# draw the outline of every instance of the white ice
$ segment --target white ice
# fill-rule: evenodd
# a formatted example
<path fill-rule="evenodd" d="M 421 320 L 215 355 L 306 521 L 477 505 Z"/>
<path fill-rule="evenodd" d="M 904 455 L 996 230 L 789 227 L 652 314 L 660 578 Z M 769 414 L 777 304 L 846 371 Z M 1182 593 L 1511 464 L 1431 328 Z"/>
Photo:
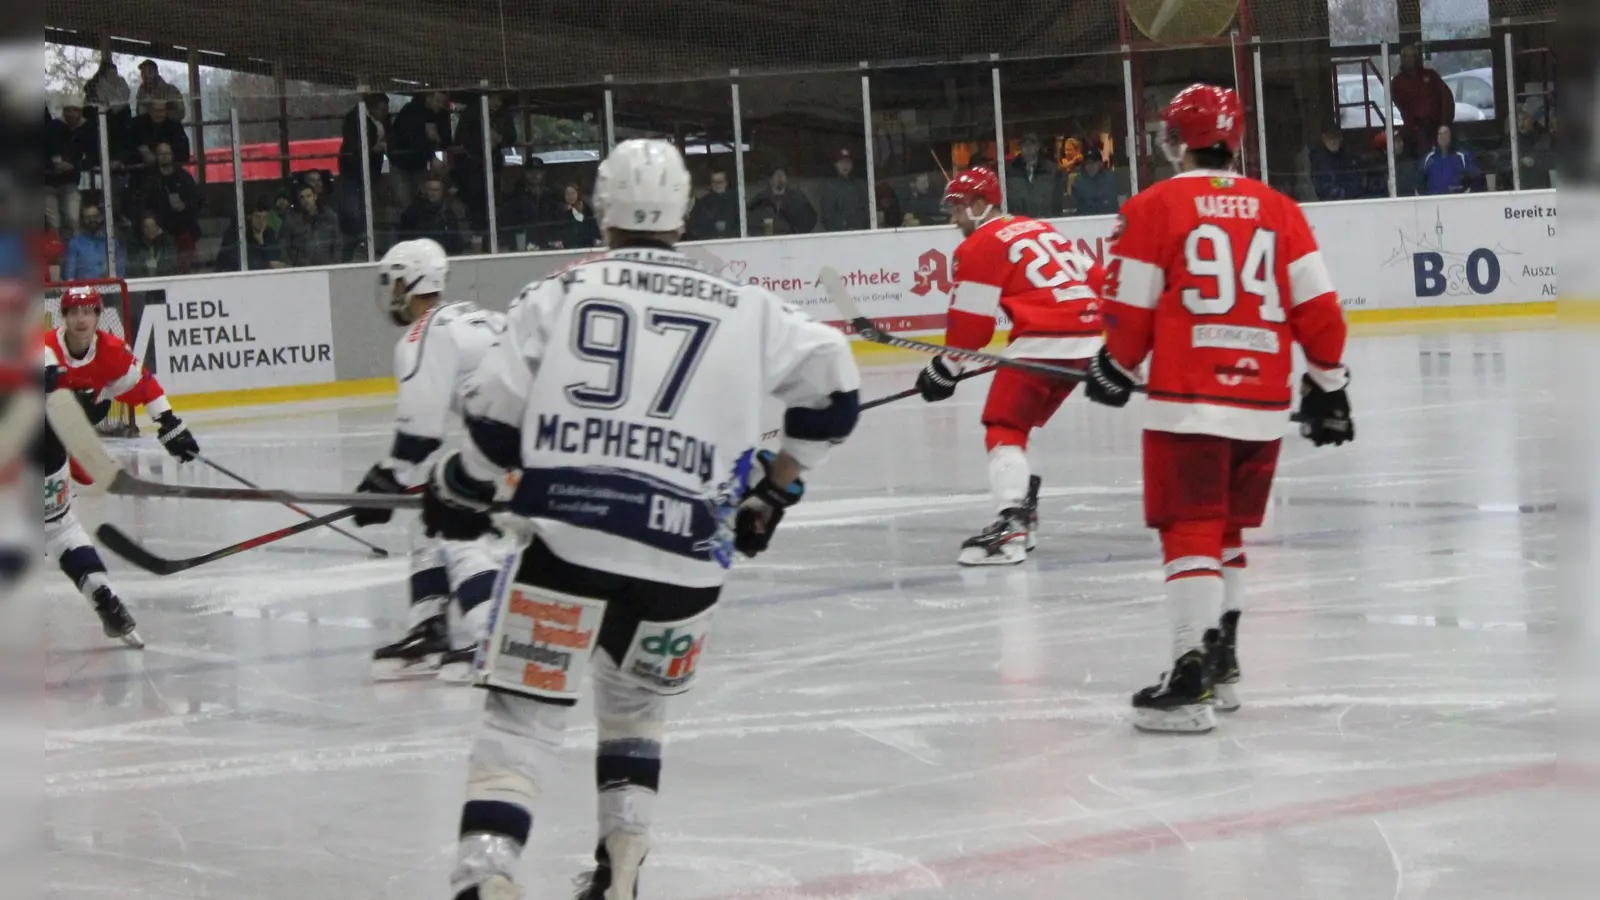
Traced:
<path fill-rule="evenodd" d="M 675 703 L 656 841 L 644 878 L 646 900 L 1090 898 L 1474 900 L 1537 895 L 1556 851 L 1537 837 L 1552 808 L 1555 577 L 1553 333 L 1492 325 L 1354 340 L 1350 354 L 1359 440 L 1339 450 L 1287 439 L 1268 524 L 1249 540 L 1250 590 L 1241 645 L 1244 707 L 1208 736 L 1143 736 L 1130 728 L 1126 697 L 1157 674 L 1167 641 L 1156 545 L 1142 523 L 1135 419 L 1073 400 L 1035 440 L 1032 457 L 1045 482 L 1040 549 L 1017 569 L 958 570 L 958 543 L 988 521 L 978 384 L 939 406 L 911 399 L 865 414 L 859 434 L 816 474 L 770 555 L 736 566 L 697 691 Z M 54 572 L 47 580 L 48 897 L 444 900 L 477 691 L 434 683 L 372 684 L 367 654 L 399 632 L 405 616 L 406 528 L 399 522 L 363 533 L 397 552 L 385 561 L 326 531 L 162 580 L 110 563 L 150 646 L 141 653 L 109 645 L 84 601 Z M 203 446 L 221 462 L 272 485 L 348 490 L 388 444 L 389 403 L 381 400 L 192 416 Z M 521 876 L 535 898 L 565 898 L 594 845 L 591 727 L 570 733 L 565 779 L 542 798 Z M 297 519 L 281 508 L 111 498 L 84 504 L 89 521 L 112 520 L 165 555 L 191 556 Z M 915 370 L 906 362 L 868 372 L 866 398 L 907 387 Z M 172 469 L 149 438 L 136 451 L 144 472 L 221 484 L 213 475 Z"/>

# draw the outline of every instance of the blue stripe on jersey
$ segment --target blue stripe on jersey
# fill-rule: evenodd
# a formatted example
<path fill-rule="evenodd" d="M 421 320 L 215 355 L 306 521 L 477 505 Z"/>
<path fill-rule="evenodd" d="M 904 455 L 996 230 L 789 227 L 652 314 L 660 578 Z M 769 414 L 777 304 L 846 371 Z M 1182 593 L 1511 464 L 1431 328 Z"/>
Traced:
<path fill-rule="evenodd" d="M 839 442 L 851 435 L 859 416 L 859 391 L 832 392 L 828 406 L 821 409 L 790 408 L 784 413 L 784 435 L 800 440 Z"/>

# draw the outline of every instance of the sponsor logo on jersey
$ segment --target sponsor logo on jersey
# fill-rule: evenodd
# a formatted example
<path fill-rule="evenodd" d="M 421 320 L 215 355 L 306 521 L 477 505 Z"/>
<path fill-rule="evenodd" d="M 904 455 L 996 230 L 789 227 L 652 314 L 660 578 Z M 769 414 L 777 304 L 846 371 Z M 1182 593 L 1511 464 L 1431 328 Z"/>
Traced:
<path fill-rule="evenodd" d="M 508 619 L 505 628 L 499 630 L 497 652 L 499 658 L 509 657 L 523 662 L 518 680 L 524 686 L 546 691 L 565 692 L 576 690 L 569 678 L 580 658 L 586 660 L 594 645 L 599 615 L 592 607 L 528 593 L 514 587 L 507 602 Z"/>
<path fill-rule="evenodd" d="M 914 274 L 914 284 L 909 293 L 918 296 L 925 296 L 935 291 L 942 293 L 950 293 L 953 288 L 953 272 L 948 258 L 942 251 L 931 249 L 919 256 Z"/>
<path fill-rule="evenodd" d="M 44 500 L 46 512 L 51 512 L 63 508 L 69 502 L 69 487 L 67 479 L 52 479 L 46 479 L 44 486 Z"/>
<path fill-rule="evenodd" d="M 1221 176 L 1210 178 L 1210 183 L 1213 188 L 1218 189 L 1233 189 L 1236 185 L 1236 180 L 1230 177 Z"/>
<path fill-rule="evenodd" d="M 1261 384 L 1260 371 L 1260 365 L 1253 357 L 1242 357 L 1232 366 L 1217 366 L 1214 370 L 1217 381 L 1222 385 L 1231 387 L 1243 384 L 1256 385 Z"/>
<path fill-rule="evenodd" d="M 698 663 L 706 642 L 710 623 L 709 614 L 673 623 L 642 623 L 637 632 L 635 646 L 629 654 L 625 671 L 631 676 L 664 691 L 679 691 L 687 688 L 697 671 Z"/>
<path fill-rule="evenodd" d="M 1278 354 L 1280 346 L 1279 335 L 1271 329 L 1245 326 L 1206 324 L 1196 324 L 1192 330 L 1192 346 L 1196 348 L 1215 348 L 1247 351 L 1266 354 Z"/>

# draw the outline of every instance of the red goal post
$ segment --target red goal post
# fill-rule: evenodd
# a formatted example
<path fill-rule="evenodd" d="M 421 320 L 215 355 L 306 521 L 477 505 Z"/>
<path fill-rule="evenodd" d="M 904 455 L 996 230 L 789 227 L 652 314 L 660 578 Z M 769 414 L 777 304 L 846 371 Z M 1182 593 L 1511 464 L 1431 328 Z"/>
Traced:
<path fill-rule="evenodd" d="M 133 320 L 128 284 L 124 279 L 90 279 L 77 281 L 47 282 L 44 286 L 46 316 L 45 327 L 54 329 L 59 323 L 61 298 L 67 290 L 76 287 L 95 287 L 102 297 L 103 307 L 99 328 L 120 338 L 132 346 L 136 338 L 131 332 Z M 111 412 L 96 428 L 103 436 L 132 437 L 138 435 L 134 409 L 121 403 L 113 403 Z"/>

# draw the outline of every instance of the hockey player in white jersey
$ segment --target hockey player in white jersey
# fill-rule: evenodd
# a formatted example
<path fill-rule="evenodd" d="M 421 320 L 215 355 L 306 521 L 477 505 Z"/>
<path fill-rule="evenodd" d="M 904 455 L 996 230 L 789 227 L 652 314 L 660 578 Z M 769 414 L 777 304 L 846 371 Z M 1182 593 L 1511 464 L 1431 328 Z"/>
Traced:
<path fill-rule="evenodd" d="M 441 448 L 450 423 L 459 421 L 459 397 L 462 380 L 474 371 L 504 329 L 504 314 L 480 309 L 468 302 L 446 303 L 443 297 L 448 275 L 448 256 L 436 241 L 422 239 L 398 243 L 385 254 L 379 265 L 378 302 L 381 310 L 406 331 L 395 347 L 394 367 L 398 390 L 395 432 L 389 455 L 370 469 L 357 489 L 361 492 L 402 493 L 426 475 L 426 462 Z M 413 536 L 409 632 L 398 641 L 380 648 L 373 655 L 373 676 L 379 680 L 438 675 L 442 680 L 465 681 L 469 675 L 476 642 L 489 614 L 488 604 L 498 567 L 486 540 L 450 541 L 424 536 L 419 522 Z M 353 517 L 358 527 L 389 522 L 393 511 L 364 508 Z M 449 612 L 453 597 L 458 611 L 453 626 Z"/>
<path fill-rule="evenodd" d="M 784 512 L 804 491 L 799 477 L 852 432 L 858 413 L 859 375 L 843 335 L 806 317 L 766 290 L 725 281 L 673 249 L 684 225 L 690 182 L 683 160 L 670 142 L 633 140 L 618 145 L 598 168 L 595 197 L 610 251 L 524 289 L 508 313 L 507 333 L 466 388 L 467 446 L 443 458 L 429 477 L 423 517 L 429 531 L 463 539 L 487 530 L 495 485 L 509 470 L 522 473 L 504 525 L 526 541 L 501 580 L 488 640 L 476 660 L 476 680 L 490 691 L 470 761 L 451 896 L 457 900 L 513 900 L 524 896 L 513 875 L 531 829 L 536 798 L 557 782 L 562 733 L 586 675 L 593 679 L 598 737 L 596 768 L 600 825 L 595 864 L 577 895 L 584 900 L 634 900 L 661 777 L 667 698 L 693 687 L 712 615 L 735 550 L 751 556 L 764 550 Z M 763 400 L 770 394 L 786 407 L 780 452 L 758 454 Z"/>

